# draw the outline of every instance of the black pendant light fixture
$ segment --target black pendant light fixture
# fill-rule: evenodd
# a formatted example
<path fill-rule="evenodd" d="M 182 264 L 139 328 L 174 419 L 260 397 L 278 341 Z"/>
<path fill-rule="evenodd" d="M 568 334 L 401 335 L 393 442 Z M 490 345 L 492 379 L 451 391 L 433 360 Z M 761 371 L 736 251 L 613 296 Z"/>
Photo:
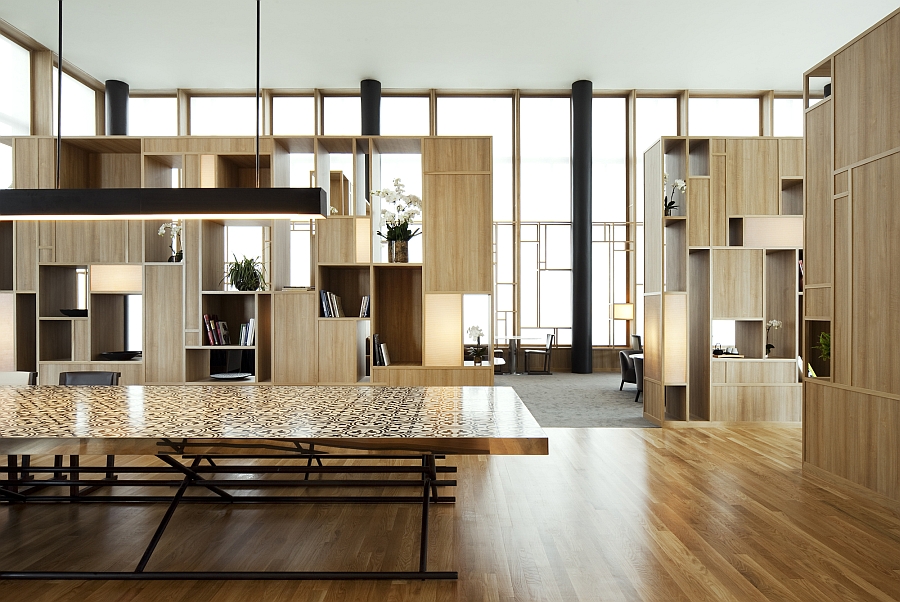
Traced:
<path fill-rule="evenodd" d="M 61 189 L 60 184 L 60 168 L 62 145 L 61 129 L 63 0 L 59 0 L 59 25 L 56 166 L 56 189 L 0 189 L 0 220 L 40 220 L 141 219 L 169 219 L 173 218 L 198 219 L 220 218 L 233 219 L 317 219 L 328 215 L 328 204 L 325 190 L 321 188 L 260 188 L 260 0 L 256 1 L 256 125 L 255 148 L 256 188 L 133 188 Z"/>

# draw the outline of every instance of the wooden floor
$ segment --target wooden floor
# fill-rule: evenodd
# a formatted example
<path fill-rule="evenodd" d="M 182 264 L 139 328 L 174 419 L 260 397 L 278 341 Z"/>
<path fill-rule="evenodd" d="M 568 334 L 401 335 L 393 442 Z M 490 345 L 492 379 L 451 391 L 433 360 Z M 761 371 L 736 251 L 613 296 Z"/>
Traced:
<path fill-rule="evenodd" d="M 0 601 L 50 600 L 266 601 L 533 601 L 808 601 L 900 600 L 900 514 L 864 496 L 803 475 L 800 469 L 800 428 L 715 429 L 549 429 L 549 457 L 453 457 L 459 467 L 456 505 L 437 506 L 432 515 L 431 570 L 459 570 L 458 582 L 0 582 Z M 415 506 L 192 506 L 180 507 L 147 570 L 332 570 L 413 570 L 417 553 L 419 509 Z M 1 505 L 0 510 L 0 566 L 4 569 L 129 570 L 135 565 L 165 508 L 161 506 Z"/>

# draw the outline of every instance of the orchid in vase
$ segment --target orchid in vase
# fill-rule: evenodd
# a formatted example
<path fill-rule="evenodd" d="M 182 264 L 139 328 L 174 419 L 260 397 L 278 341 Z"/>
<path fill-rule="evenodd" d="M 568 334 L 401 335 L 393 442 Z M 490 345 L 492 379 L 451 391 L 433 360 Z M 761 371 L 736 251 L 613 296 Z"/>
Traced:
<path fill-rule="evenodd" d="M 389 262 L 408 262 L 408 241 L 421 233 L 421 228 L 411 229 L 411 224 L 417 216 L 421 215 L 422 201 L 418 196 L 406 193 L 400 178 L 394 178 L 393 183 L 394 189 L 372 190 L 371 194 L 382 199 L 384 205 L 381 210 L 381 216 L 380 228 L 376 233 L 384 239 L 389 244 Z"/>
<path fill-rule="evenodd" d="M 484 334 L 483 330 L 477 325 L 473 325 L 468 328 L 466 332 L 470 339 L 476 341 L 476 347 L 474 347 L 472 351 L 476 364 L 479 364 L 486 353 L 487 349 L 481 346 L 480 339 Z"/>
<path fill-rule="evenodd" d="M 165 236 L 168 229 L 171 240 L 170 249 L 172 250 L 172 254 L 167 261 L 170 262 L 179 262 L 183 260 L 183 249 L 181 243 L 181 234 L 183 227 L 178 219 L 173 221 L 164 223 L 158 228 L 158 236 Z"/>
<path fill-rule="evenodd" d="M 766 326 L 766 337 L 765 356 L 768 357 L 770 351 L 774 349 L 774 345 L 769 343 L 769 334 L 770 330 L 774 329 L 776 330 L 781 328 L 783 324 L 780 320 L 773 319 L 768 322 Z"/>
<path fill-rule="evenodd" d="M 676 191 L 684 195 L 687 187 L 686 181 L 682 179 L 676 179 L 674 184 L 673 184 L 671 193 L 664 196 L 664 216 L 671 216 L 673 211 L 678 208 L 674 199 Z M 667 174 L 664 173 L 664 193 L 665 195 L 667 180 Z"/>

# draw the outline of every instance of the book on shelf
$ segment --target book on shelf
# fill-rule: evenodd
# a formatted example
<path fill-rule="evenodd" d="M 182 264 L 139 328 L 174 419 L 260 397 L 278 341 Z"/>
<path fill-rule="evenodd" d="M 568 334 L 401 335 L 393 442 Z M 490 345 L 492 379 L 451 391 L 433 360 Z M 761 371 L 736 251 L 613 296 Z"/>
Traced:
<path fill-rule="evenodd" d="M 380 335 L 376 333 L 372 337 L 372 350 L 373 366 L 384 366 L 382 355 L 381 357 L 381 350 Z"/>
<path fill-rule="evenodd" d="M 387 366 L 391 365 L 391 362 L 387 346 L 384 342 L 380 345 L 380 349 L 382 360 L 382 365 Z"/>
<path fill-rule="evenodd" d="M 210 345 L 216 345 L 215 339 L 212 330 L 211 322 L 210 318 L 208 314 L 203 314 L 204 325 L 208 340 Z"/>
<path fill-rule="evenodd" d="M 218 321 L 218 329 L 219 337 L 223 345 L 231 345 L 230 333 L 228 329 L 227 322 L 223 321 Z"/>
<path fill-rule="evenodd" d="M 365 318 L 369 317 L 369 296 L 367 295 L 362 296 L 359 318 Z"/>
<path fill-rule="evenodd" d="M 251 318 L 248 323 L 247 346 L 251 346 L 255 344 L 256 326 L 256 320 L 253 318 Z"/>
<path fill-rule="evenodd" d="M 343 310 L 342 306 L 341 297 L 332 294 L 334 300 L 335 310 L 335 317 L 347 317 Z"/>
<path fill-rule="evenodd" d="M 328 290 L 320 290 L 320 296 L 321 304 L 322 308 L 321 317 L 347 317 L 342 306 L 341 298 Z"/>
<path fill-rule="evenodd" d="M 239 346 L 246 346 L 246 342 L 247 330 L 248 325 L 244 323 L 240 324 Z"/>

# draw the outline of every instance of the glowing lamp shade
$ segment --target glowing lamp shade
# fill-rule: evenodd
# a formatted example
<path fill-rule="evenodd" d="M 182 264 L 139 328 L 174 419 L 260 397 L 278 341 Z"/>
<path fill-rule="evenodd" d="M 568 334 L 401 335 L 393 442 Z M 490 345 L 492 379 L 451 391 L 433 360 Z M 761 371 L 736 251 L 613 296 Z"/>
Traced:
<path fill-rule="evenodd" d="M 635 314 L 635 308 L 633 303 L 615 303 L 611 305 L 611 317 L 616 320 L 634 320 Z"/>

